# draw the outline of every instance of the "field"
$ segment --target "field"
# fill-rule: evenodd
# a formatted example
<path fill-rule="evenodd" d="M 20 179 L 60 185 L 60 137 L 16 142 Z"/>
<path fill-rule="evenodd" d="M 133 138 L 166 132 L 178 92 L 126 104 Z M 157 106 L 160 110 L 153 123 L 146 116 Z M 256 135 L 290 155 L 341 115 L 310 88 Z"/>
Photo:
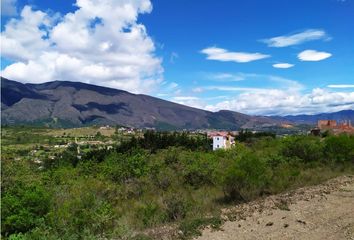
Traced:
<path fill-rule="evenodd" d="M 301 187 L 320 183 L 328 179 L 343 175 L 354 174 L 354 137 L 345 135 L 320 137 L 306 136 L 290 136 L 278 138 L 271 134 L 246 134 L 238 138 L 236 146 L 229 150 L 210 151 L 210 139 L 203 134 L 170 132 L 158 133 L 150 131 L 142 132 L 119 131 L 113 128 L 105 129 L 94 127 L 75 129 L 60 129 L 21 127 L 3 127 L 2 132 L 1 156 L 2 166 L 2 182 L 1 234 L 4 239 L 160 239 L 164 237 L 168 239 L 189 239 L 200 234 L 200 230 L 205 226 L 218 229 L 223 222 L 222 209 Z"/>

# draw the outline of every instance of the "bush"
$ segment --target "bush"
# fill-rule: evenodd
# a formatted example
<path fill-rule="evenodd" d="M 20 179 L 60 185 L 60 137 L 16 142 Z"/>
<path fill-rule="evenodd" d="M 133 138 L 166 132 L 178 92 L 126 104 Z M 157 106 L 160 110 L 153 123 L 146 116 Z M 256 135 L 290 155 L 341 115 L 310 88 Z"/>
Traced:
<path fill-rule="evenodd" d="M 147 204 L 143 204 L 138 208 L 136 216 L 137 218 L 138 219 L 142 221 L 144 227 L 152 227 L 165 221 L 167 217 L 165 213 L 158 204 L 154 203 L 145 203 Z"/>
<path fill-rule="evenodd" d="M 112 232 L 118 218 L 111 204 L 107 199 L 107 191 L 102 183 L 96 180 L 90 180 L 88 181 L 76 182 L 76 184 L 67 189 L 63 192 L 57 192 L 55 196 L 55 201 L 53 205 L 52 210 L 48 216 L 48 222 L 59 235 L 72 234 L 76 236 L 74 239 L 80 238 L 85 239 L 89 236 L 103 236 Z"/>
<path fill-rule="evenodd" d="M 120 183 L 125 182 L 133 178 L 138 178 L 146 174 L 148 170 L 147 159 L 147 155 L 145 155 L 143 151 L 137 150 L 135 154 L 129 155 L 131 154 L 122 154 L 114 152 L 109 155 L 101 165 L 103 173 L 110 179 L 115 182 L 119 182 Z"/>
<path fill-rule="evenodd" d="M 226 172 L 222 183 L 226 197 L 232 200 L 236 200 L 247 201 L 252 199 L 260 195 L 267 185 L 270 175 L 270 170 L 265 161 L 259 158 L 255 155 L 250 152 L 245 152 L 237 156 L 234 161 L 230 167 Z"/>
<path fill-rule="evenodd" d="M 183 195 L 179 194 L 173 194 L 169 196 L 166 197 L 163 202 L 165 206 L 165 210 L 167 214 L 168 220 L 173 221 L 179 220 L 185 218 L 186 215 L 188 211 L 189 205 L 187 201 Z"/>
<path fill-rule="evenodd" d="M 338 136 L 332 136 L 328 137 L 325 139 L 325 143 L 324 152 L 327 159 L 331 161 L 337 161 L 341 162 L 348 161 L 352 161 L 354 164 L 354 136 L 342 135 Z"/>
<path fill-rule="evenodd" d="M 207 226 L 211 226 L 211 228 L 215 229 L 219 229 L 222 223 L 222 220 L 218 217 L 212 217 L 210 218 L 199 218 L 189 219 L 182 221 L 179 227 L 183 234 L 182 239 L 188 239 L 191 237 L 198 236 L 202 235 L 200 229 Z"/>
<path fill-rule="evenodd" d="M 205 154 L 195 153 L 191 153 L 184 157 L 186 158 L 183 161 L 183 169 L 182 173 L 185 183 L 190 185 L 196 188 L 206 185 L 214 185 L 214 171 L 216 167 L 217 161 L 213 156 L 215 155 L 204 153 Z"/>
<path fill-rule="evenodd" d="M 299 176 L 301 172 L 300 167 L 292 163 L 286 162 L 282 161 L 284 162 L 277 163 L 277 165 L 273 167 L 272 173 L 272 177 L 269 185 L 269 189 L 272 194 L 278 193 L 288 189 L 292 186 L 293 186 Z"/>
<path fill-rule="evenodd" d="M 315 137 L 296 136 L 292 137 L 289 137 L 283 140 L 282 152 L 283 156 L 290 158 L 290 160 L 296 160 L 296 158 L 301 160 L 305 162 L 318 161 L 324 160 L 323 159 L 323 145 L 320 140 L 320 138 Z"/>
<path fill-rule="evenodd" d="M 50 204 L 50 196 L 46 190 L 42 186 L 34 185 L 25 185 L 21 182 L 4 192 L 2 194 L 1 223 L 1 231 L 4 236 L 8 236 L 15 233 L 24 233 L 31 230 L 39 224 L 43 219 L 49 210 Z"/>

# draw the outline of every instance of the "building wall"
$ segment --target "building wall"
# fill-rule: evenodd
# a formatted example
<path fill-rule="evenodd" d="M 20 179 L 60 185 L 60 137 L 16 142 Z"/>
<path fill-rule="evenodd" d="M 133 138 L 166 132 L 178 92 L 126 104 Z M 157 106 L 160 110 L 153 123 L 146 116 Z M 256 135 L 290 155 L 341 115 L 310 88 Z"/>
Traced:
<path fill-rule="evenodd" d="M 226 138 L 222 136 L 214 136 L 213 139 L 213 150 L 216 150 L 221 148 L 225 148 L 226 144 Z"/>
<path fill-rule="evenodd" d="M 319 120 L 318 123 L 318 128 L 322 131 L 329 131 L 334 134 L 339 134 L 343 133 L 354 134 L 354 126 L 353 128 L 350 121 L 346 121 L 336 124 L 338 123 L 334 120 Z"/>
<path fill-rule="evenodd" d="M 320 129 L 323 128 L 329 128 L 337 126 L 337 124 L 335 120 L 319 120 L 318 122 L 318 126 Z"/>

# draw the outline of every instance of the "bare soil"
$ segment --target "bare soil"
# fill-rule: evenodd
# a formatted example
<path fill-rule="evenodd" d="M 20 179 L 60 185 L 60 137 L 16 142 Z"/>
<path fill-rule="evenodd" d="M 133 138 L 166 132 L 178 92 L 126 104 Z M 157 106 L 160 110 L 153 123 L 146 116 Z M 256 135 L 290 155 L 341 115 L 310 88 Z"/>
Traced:
<path fill-rule="evenodd" d="M 287 193 L 271 196 L 248 203 L 238 205 L 234 207 L 223 210 L 223 217 L 225 222 L 220 230 L 216 231 L 206 227 L 202 232 L 202 236 L 195 239 L 204 240 L 224 240 L 247 239 L 322 239 L 350 239 L 354 240 L 354 176 L 345 176 L 333 179 L 320 185 L 301 188 Z"/>

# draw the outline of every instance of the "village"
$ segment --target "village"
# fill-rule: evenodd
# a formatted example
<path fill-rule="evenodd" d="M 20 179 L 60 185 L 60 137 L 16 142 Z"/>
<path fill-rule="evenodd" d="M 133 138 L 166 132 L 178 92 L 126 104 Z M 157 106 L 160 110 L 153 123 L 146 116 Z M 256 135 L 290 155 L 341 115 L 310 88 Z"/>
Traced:
<path fill-rule="evenodd" d="M 104 149 L 109 150 L 123 141 L 127 141 L 133 137 L 142 138 L 145 131 L 157 131 L 153 128 L 141 129 L 126 127 L 115 127 L 106 125 L 98 127 L 87 127 L 81 128 L 48 130 L 46 134 L 40 133 L 50 139 L 43 138 L 43 142 L 39 142 L 34 145 L 28 145 L 24 148 L 29 150 L 28 155 L 21 156 L 24 158 L 30 158 L 36 164 L 42 164 L 44 159 L 54 159 L 70 147 L 75 147 L 78 159 L 81 159 L 82 155 L 90 151 L 95 150 Z M 250 131 L 246 130 L 238 131 L 224 131 L 212 130 L 208 130 L 182 131 L 187 133 L 191 136 L 201 136 L 205 135 L 211 141 L 210 149 L 214 151 L 222 149 L 226 150 L 233 147 L 240 137 L 240 133 L 249 137 L 259 135 L 264 136 L 268 134 L 257 131 Z M 335 120 L 319 120 L 315 127 L 306 132 L 301 131 L 299 134 L 306 135 L 320 136 L 329 134 L 334 135 L 347 134 L 354 135 L 354 128 L 349 121 L 338 122 Z M 278 137 L 285 137 L 289 136 L 288 134 L 278 135 L 271 135 L 269 136 Z M 287 129 L 293 126 L 288 124 Z M 17 156 L 16 159 L 22 158 Z"/>

